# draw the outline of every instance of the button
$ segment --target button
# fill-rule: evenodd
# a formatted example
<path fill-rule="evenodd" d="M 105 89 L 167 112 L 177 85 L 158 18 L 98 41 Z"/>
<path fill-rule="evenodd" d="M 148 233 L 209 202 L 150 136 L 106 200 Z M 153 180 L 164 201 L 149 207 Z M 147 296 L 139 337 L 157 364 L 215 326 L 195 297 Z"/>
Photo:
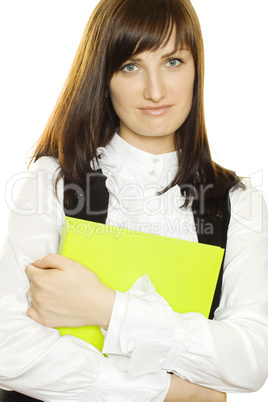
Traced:
<path fill-rule="evenodd" d="M 155 158 L 153 161 L 154 164 L 156 165 L 160 163 L 160 159 L 159 158 Z"/>
<path fill-rule="evenodd" d="M 154 175 L 155 177 L 156 172 L 152 170 L 153 171 L 149 171 L 148 174 L 153 177 Z"/>

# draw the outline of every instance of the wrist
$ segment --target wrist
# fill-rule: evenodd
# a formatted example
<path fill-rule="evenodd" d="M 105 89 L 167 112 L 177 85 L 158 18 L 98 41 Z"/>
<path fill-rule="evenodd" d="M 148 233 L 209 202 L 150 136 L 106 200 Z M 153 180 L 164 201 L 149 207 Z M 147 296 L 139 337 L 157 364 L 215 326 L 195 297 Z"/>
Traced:
<path fill-rule="evenodd" d="M 102 313 L 100 315 L 100 321 L 98 326 L 106 330 L 108 329 L 112 313 L 115 300 L 116 292 L 112 289 L 106 286 L 105 285 L 102 293 L 101 308 Z"/>

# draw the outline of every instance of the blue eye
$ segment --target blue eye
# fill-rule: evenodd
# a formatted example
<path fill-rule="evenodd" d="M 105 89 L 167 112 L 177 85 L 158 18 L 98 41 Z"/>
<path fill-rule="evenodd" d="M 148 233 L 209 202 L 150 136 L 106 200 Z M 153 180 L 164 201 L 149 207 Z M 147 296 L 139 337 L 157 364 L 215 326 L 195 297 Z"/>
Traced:
<path fill-rule="evenodd" d="M 137 70 L 138 69 L 136 65 L 132 63 L 130 63 L 126 65 L 122 68 L 122 71 L 128 72 L 132 72 Z"/>
<path fill-rule="evenodd" d="M 168 67 L 177 67 L 184 62 L 180 59 L 176 58 L 172 58 L 170 59 L 169 59 L 166 65 L 168 65 Z"/>

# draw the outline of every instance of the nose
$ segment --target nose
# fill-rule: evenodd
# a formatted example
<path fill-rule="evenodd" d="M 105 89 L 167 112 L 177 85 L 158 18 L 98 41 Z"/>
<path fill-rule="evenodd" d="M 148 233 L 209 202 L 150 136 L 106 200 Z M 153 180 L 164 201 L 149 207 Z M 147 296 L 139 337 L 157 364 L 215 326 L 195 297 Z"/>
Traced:
<path fill-rule="evenodd" d="M 160 72 L 148 72 L 145 78 L 144 89 L 144 95 L 145 99 L 150 100 L 151 100 L 156 103 L 162 100 L 166 95 L 166 90 L 163 78 Z"/>

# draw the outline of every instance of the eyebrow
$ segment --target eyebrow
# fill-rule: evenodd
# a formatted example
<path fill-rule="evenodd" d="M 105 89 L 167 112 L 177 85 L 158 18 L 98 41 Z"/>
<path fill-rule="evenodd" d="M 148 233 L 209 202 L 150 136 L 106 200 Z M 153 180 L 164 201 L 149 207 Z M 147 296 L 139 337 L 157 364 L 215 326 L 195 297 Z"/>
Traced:
<path fill-rule="evenodd" d="M 173 56 L 174 56 L 181 52 L 190 51 L 187 49 L 176 49 L 178 50 L 174 50 L 168 53 L 163 55 L 161 58 L 161 59 L 165 59 L 170 57 Z"/>
<path fill-rule="evenodd" d="M 177 49 L 179 50 L 174 50 L 168 53 L 161 56 L 161 59 L 166 59 L 172 56 L 174 56 L 178 54 L 179 52 L 188 51 L 190 50 L 186 49 Z M 141 58 L 137 57 L 130 57 L 129 61 L 141 62 L 142 60 Z"/>

